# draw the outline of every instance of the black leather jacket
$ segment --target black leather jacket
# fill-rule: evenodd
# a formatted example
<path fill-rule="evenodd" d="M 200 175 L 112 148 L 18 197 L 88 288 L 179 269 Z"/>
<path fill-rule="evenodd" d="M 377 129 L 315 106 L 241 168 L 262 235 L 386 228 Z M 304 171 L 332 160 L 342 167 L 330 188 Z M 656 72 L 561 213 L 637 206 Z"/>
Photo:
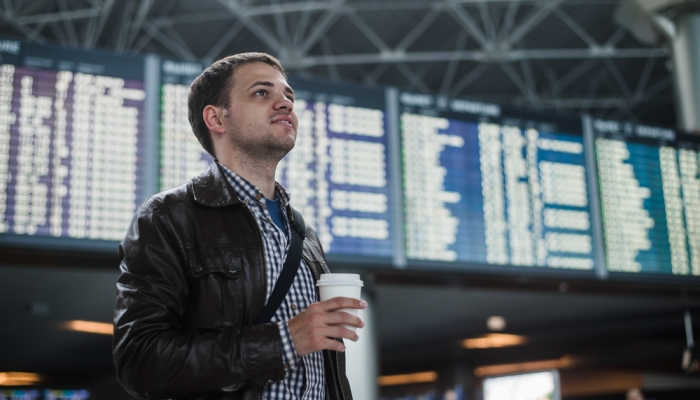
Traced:
<path fill-rule="evenodd" d="M 212 165 L 210 169 L 185 185 L 153 196 L 139 209 L 120 247 L 121 263 L 118 281 L 114 327 L 113 355 L 118 379 L 131 394 L 141 398 L 262 399 L 263 384 L 280 379 L 284 376 L 279 330 L 275 322 L 257 325 L 252 323 L 263 309 L 266 295 L 266 273 L 262 240 L 254 217 L 235 195 L 218 166 Z M 328 399 L 352 399 L 345 372 L 344 353 L 324 351 Z M 307 228 L 303 249 L 303 258 L 317 279 L 328 268 L 318 239 L 313 229 Z M 226 392 L 220 388 L 232 386 L 235 390 Z"/>

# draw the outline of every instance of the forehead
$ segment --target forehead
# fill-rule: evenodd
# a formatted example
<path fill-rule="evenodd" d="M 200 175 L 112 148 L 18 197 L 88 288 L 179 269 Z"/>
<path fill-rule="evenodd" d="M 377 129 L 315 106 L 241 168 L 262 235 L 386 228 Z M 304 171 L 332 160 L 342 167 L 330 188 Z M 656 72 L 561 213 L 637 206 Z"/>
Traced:
<path fill-rule="evenodd" d="M 241 65 L 234 71 L 233 80 L 234 85 L 233 86 L 234 89 L 245 89 L 255 82 L 262 81 L 289 87 L 287 81 L 281 72 L 274 67 L 268 64 L 260 62 L 254 62 Z"/>

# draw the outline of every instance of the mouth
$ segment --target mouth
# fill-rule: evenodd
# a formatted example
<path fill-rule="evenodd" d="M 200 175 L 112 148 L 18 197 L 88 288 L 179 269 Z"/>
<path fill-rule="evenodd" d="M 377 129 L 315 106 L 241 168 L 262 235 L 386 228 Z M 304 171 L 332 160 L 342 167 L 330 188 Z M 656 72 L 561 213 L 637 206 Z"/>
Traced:
<path fill-rule="evenodd" d="M 271 121 L 271 123 L 276 124 L 281 124 L 287 126 L 294 129 L 294 125 L 291 118 L 292 117 L 284 116 L 280 116 L 274 117 Z"/>

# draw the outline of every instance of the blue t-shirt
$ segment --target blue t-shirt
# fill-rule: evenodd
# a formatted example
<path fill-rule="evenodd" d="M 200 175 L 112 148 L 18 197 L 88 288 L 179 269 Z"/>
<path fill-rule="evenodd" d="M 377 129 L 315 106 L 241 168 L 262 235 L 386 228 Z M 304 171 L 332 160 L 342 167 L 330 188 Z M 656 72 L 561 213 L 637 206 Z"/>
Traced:
<path fill-rule="evenodd" d="M 273 221 L 282 231 L 287 235 L 287 232 L 285 228 L 285 225 L 282 218 L 282 213 L 279 200 L 278 199 L 272 200 L 265 198 L 266 205 L 269 213 Z"/>

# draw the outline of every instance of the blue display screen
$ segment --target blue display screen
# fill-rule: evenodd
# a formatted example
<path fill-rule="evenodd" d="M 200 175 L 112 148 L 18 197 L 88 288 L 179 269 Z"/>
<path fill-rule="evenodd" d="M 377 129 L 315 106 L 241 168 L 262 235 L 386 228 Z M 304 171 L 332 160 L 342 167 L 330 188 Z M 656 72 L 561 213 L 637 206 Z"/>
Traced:
<path fill-rule="evenodd" d="M 501 116 L 496 106 L 488 107 L 476 104 L 470 109 L 484 109 L 486 113 L 460 112 L 463 103 L 454 103 L 439 107 L 433 99 L 402 95 L 401 128 L 407 255 L 408 259 L 591 270 L 595 264 L 583 141 L 580 124 L 575 121 L 545 124 L 526 119 Z"/>
<path fill-rule="evenodd" d="M 315 228 L 328 256 L 345 256 L 389 259 L 393 256 L 390 234 L 389 163 L 385 95 L 383 90 L 371 90 L 348 85 L 321 84 L 297 78 L 289 80 L 295 91 L 295 110 L 300 121 L 295 148 L 278 164 L 277 179 L 291 194 L 291 204 L 301 212 L 307 224 Z M 161 190 L 184 183 L 205 168 L 213 160 L 195 139 L 186 116 L 188 87 L 196 69 L 190 64 L 170 63 L 168 68 L 163 64 L 161 74 Z"/>
<path fill-rule="evenodd" d="M 592 125 L 596 136 L 595 143 L 601 201 L 603 229 L 607 269 L 616 272 L 643 272 L 688 275 L 700 275 L 700 141 L 689 137 L 681 138 L 672 130 L 628 124 L 616 121 L 594 120 Z"/>
<path fill-rule="evenodd" d="M 36 389 L 4 389 L 0 391 L 0 400 L 38 400 L 41 398 L 41 394 L 40 390 Z"/>
<path fill-rule="evenodd" d="M 117 56 L 99 52 L 63 49 L 2 39 L 0 49 L 0 177 L 0 230 L 4 237 L 74 239 L 114 241 L 122 238 L 137 206 L 144 199 L 144 98 L 144 59 L 131 56 Z"/>
<path fill-rule="evenodd" d="M 295 148 L 278 166 L 278 180 L 290 191 L 292 204 L 303 214 L 307 224 L 315 227 L 323 246 L 331 256 L 360 256 L 390 259 L 392 254 L 389 182 L 392 178 L 389 172 L 389 150 L 385 95 L 383 90 L 368 89 L 345 85 L 312 83 L 301 79 L 293 79 L 291 83 L 296 93 L 295 109 L 299 118 L 299 128 Z"/>

